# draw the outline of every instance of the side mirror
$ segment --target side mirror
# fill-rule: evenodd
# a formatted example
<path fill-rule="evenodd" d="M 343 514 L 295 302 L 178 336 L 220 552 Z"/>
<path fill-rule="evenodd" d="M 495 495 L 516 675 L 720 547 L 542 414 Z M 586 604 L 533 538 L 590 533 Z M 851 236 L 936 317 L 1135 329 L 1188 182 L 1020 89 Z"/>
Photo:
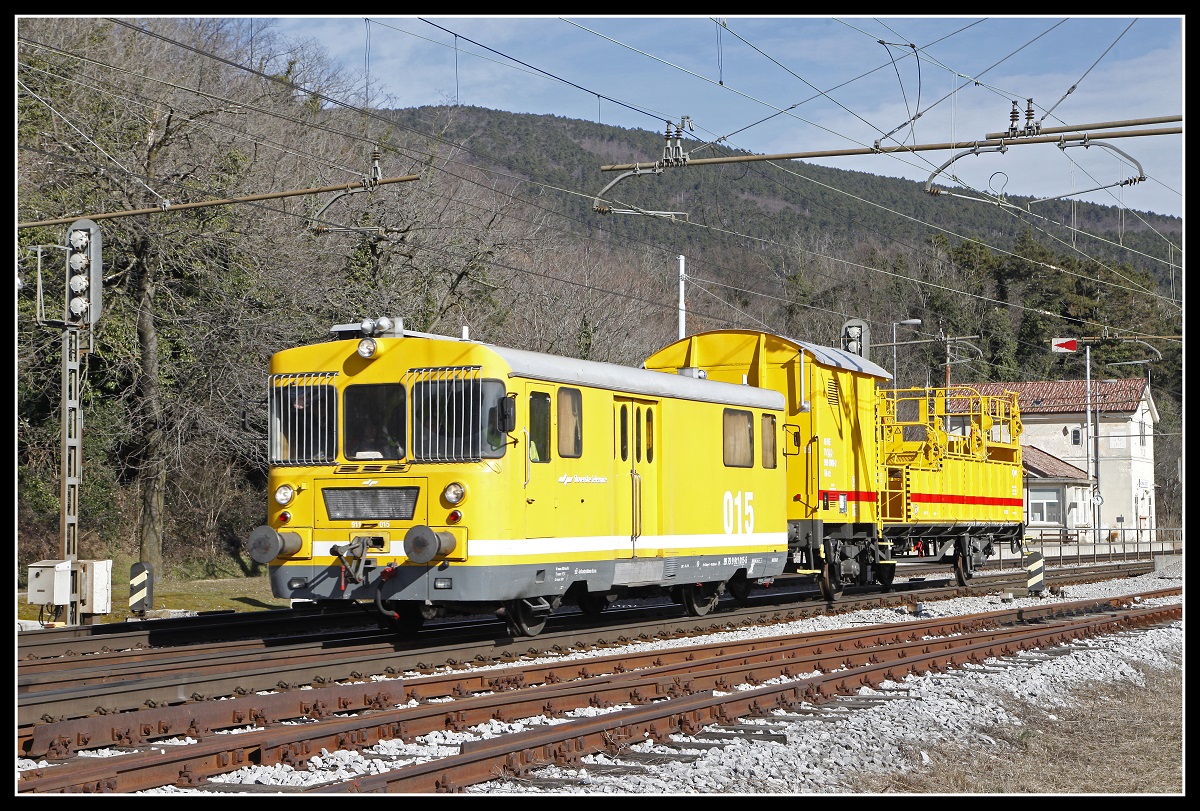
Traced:
<path fill-rule="evenodd" d="M 505 434 L 510 433 L 516 428 L 516 414 L 515 399 L 510 397 L 505 397 L 499 402 L 498 421 L 498 430 Z"/>

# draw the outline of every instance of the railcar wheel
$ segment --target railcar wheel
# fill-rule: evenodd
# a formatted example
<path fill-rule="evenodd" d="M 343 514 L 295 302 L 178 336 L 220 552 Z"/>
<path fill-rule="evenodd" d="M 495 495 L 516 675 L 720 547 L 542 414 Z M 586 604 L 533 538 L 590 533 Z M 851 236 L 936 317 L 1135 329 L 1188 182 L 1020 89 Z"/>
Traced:
<path fill-rule="evenodd" d="M 842 596 L 843 592 L 843 588 L 840 577 L 832 574 L 832 566 L 827 559 L 823 564 L 818 579 L 821 593 L 827 602 L 833 602 Z"/>
<path fill-rule="evenodd" d="M 510 634 L 515 637 L 524 636 L 537 636 L 544 628 L 548 618 L 548 612 L 539 615 L 527 601 L 520 599 L 506 602 L 504 607 L 506 624 Z"/>
<path fill-rule="evenodd" d="M 748 604 L 749 598 L 753 588 L 753 583 L 749 580 L 740 576 L 732 579 L 727 583 L 727 590 L 734 598 L 737 603 L 744 606 Z"/>
<path fill-rule="evenodd" d="M 608 595 L 603 592 L 585 592 L 578 599 L 578 606 L 583 614 L 592 617 L 598 616 L 610 605 L 611 601 Z"/>
<path fill-rule="evenodd" d="M 716 606 L 719 599 L 719 588 L 714 584 L 689 584 L 681 587 L 681 595 L 682 603 L 689 615 L 698 617 L 706 615 Z"/>
<path fill-rule="evenodd" d="M 876 563 L 877 581 L 885 593 L 890 591 L 893 584 L 896 572 L 896 564 L 892 563 L 881 563 Z"/>
<path fill-rule="evenodd" d="M 956 583 L 960 586 L 966 586 L 968 580 L 971 576 L 967 558 L 960 549 L 956 549 L 954 554 L 953 563 L 954 574 Z"/>

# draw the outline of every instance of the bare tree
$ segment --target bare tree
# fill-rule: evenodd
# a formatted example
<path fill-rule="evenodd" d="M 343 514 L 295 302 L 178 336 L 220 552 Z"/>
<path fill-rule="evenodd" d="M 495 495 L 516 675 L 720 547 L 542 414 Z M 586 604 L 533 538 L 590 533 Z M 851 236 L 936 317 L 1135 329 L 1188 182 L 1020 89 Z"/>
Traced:
<path fill-rule="evenodd" d="M 272 54 L 272 39 L 261 31 L 249 42 L 243 21 L 170 19 L 142 20 L 20 19 L 18 29 L 21 60 L 18 116 L 20 217 L 25 220 L 160 207 L 274 191 L 346 161 L 347 139 L 313 127 L 327 116 L 313 92 L 336 87 L 336 76 L 305 72 L 305 51 Z M 106 453 L 138 488 L 137 537 L 142 561 L 161 567 L 169 523 L 164 507 L 171 475 L 178 477 L 183 504 L 202 499 L 207 491 L 189 488 L 185 467 L 189 460 L 225 458 L 240 469 L 254 453 L 236 431 L 231 402 L 251 389 L 250 367 L 261 373 L 276 338 L 311 331 L 295 325 L 306 318 L 263 319 L 261 314 L 290 293 L 297 253 L 290 251 L 303 218 L 284 205 L 217 207 L 103 220 L 105 252 L 105 306 L 87 379 L 89 390 L 113 393 L 106 435 L 89 434 L 89 454 Z M 53 242 L 57 230 L 32 228 L 26 239 Z M 185 556 L 199 539 L 185 536 L 172 539 Z M 256 72 L 236 68 L 240 60 L 266 69 Z M 219 511 L 220 498 L 200 510 Z"/>

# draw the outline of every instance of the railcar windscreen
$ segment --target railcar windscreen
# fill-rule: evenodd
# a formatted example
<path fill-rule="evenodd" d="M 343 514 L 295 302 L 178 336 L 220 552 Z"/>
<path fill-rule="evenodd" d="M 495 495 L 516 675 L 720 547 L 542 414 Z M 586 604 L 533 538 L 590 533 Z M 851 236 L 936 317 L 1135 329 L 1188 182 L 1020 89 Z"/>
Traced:
<path fill-rule="evenodd" d="M 439 367 L 411 370 L 407 377 L 412 405 L 412 457 L 415 461 L 434 462 L 458 462 L 503 457 L 506 447 L 506 436 L 498 430 L 500 405 L 507 393 L 502 381 L 481 379 L 479 367 Z"/>
<path fill-rule="evenodd" d="M 404 458 L 406 443 L 405 429 L 406 419 L 406 392 L 402 384 L 360 384 L 347 387 L 344 394 L 344 439 L 347 459 L 355 460 L 372 459 L 396 460 Z"/>
<path fill-rule="evenodd" d="M 337 421 L 335 379 L 338 373 L 272 375 L 269 380 L 268 396 L 269 406 L 269 462 L 274 465 L 312 465 L 333 463 L 337 452 L 335 429 Z"/>

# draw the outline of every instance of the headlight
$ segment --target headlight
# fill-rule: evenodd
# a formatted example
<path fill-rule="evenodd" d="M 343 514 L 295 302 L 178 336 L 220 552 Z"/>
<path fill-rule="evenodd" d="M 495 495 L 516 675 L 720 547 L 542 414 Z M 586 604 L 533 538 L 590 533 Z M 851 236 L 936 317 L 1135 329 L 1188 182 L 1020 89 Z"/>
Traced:
<path fill-rule="evenodd" d="M 368 337 L 360 340 L 357 349 L 358 354 L 364 358 L 370 358 L 376 353 L 377 343 L 373 338 Z"/>
<path fill-rule="evenodd" d="M 288 484 L 282 484 L 275 489 L 274 497 L 277 503 L 281 506 L 286 506 L 293 500 L 295 492 L 293 487 Z"/>
<path fill-rule="evenodd" d="M 465 488 L 461 483 L 453 482 L 446 486 L 443 492 L 443 497 L 448 504 L 456 505 L 462 501 L 465 496 Z"/>

